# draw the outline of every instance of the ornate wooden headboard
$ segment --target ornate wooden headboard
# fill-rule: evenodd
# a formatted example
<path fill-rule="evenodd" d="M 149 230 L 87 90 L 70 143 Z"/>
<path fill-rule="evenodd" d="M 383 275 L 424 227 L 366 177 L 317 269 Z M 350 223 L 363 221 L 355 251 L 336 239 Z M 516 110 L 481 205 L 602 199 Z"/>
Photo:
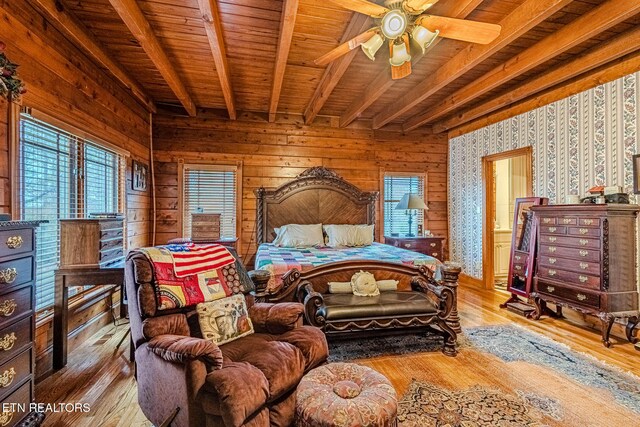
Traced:
<path fill-rule="evenodd" d="M 346 181 L 333 171 L 323 167 L 314 167 L 306 170 L 291 181 L 275 189 L 268 190 L 262 187 L 254 191 L 257 198 L 256 237 L 258 244 L 272 241 L 275 237 L 274 228 L 293 223 L 298 224 L 375 224 L 376 202 L 379 196 L 379 192 L 364 192 L 352 184 Z"/>

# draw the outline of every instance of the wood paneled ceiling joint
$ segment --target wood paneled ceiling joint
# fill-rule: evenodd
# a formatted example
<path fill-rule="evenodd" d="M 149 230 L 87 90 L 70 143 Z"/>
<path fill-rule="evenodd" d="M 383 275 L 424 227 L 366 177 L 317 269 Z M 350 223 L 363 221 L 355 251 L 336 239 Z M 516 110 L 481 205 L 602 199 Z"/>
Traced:
<path fill-rule="evenodd" d="M 191 116 L 196 116 L 196 107 L 187 90 L 179 77 L 180 75 L 172 64 L 140 8 L 135 0 L 109 0 L 109 1 L 134 37 L 141 46 L 176 96 L 187 112 Z"/>

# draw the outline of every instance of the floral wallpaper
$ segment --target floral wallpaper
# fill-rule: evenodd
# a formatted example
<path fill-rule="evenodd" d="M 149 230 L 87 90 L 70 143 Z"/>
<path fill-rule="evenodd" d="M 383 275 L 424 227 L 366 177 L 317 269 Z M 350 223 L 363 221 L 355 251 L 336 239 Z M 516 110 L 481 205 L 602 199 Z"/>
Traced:
<path fill-rule="evenodd" d="M 482 278 L 482 165 L 481 157 L 527 146 L 533 146 L 534 195 L 548 197 L 551 203 L 564 203 L 567 194 L 584 195 L 589 188 L 595 185 L 621 185 L 628 193 L 633 193 L 632 172 L 632 155 L 638 152 L 640 113 L 640 71 L 617 80 L 509 119 L 449 140 L 449 177 L 450 259 L 462 264 L 464 273 L 476 278 Z"/>

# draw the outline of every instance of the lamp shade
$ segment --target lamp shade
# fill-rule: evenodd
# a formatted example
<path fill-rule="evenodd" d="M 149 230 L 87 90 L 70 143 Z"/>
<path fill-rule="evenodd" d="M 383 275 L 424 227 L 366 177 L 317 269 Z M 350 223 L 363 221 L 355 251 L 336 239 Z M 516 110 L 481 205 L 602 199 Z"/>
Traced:
<path fill-rule="evenodd" d="M 413 30 L 411 34 L 413 39 L 418 43 L 424 55 L 426 49 L 430 46 L 437 37 L 440 31 L 432 32 L 425 28 L 419 25 L 416 25 Z"/>
<path fill-rule="evenodd" d="M 389 61 L 392 66 L 400 66 L 406 62 L 411 61 L 411 56 L 407 50 L 407 45 L 403 42 L 397 44 L 393 43 L 393 54 Z"/>
<path fill-rule="evenodd" d="M 428 210 L 428 208 L 424 202 L 423 198 L 416 194 L 406 193 L 401 200 L 395 207 L 396 210 L 406 210 L 411 209 Z"/>
<path fill-rule="evenodd" d="M 367 41 L 361 45 L 363 51 L 370 60 L 375 60 L 375 55 L 376 53 L 382 45 L 384 40 L 380 34 L 376 33 Z"/>

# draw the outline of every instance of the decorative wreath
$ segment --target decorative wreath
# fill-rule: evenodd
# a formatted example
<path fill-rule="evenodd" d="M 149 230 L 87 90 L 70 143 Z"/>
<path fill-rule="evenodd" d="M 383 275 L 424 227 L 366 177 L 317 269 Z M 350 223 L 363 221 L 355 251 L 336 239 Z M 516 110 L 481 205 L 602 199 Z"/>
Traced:
<path fill-rule="evenodd" d="M 19 99 L 22 94 L 26 92 L 23 82 L 18 77 L 16 73 L 18 65 L 9 60 L 4 53 L 6 46 L 4 42 L 0 41 L 0 96 L 5 99 L 15 101 Z"/>

